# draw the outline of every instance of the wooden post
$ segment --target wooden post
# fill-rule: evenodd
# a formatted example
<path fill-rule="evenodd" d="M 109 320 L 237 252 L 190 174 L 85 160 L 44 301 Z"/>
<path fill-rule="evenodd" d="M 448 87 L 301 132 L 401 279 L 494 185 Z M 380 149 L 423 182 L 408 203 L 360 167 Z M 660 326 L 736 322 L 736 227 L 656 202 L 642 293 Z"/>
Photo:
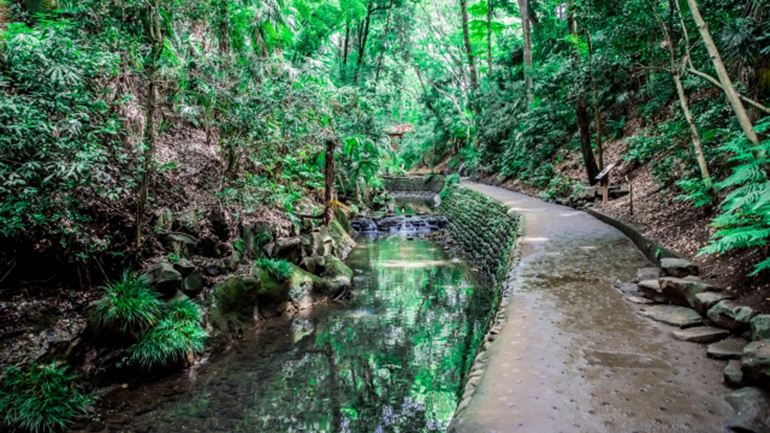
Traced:
<path fill-rule="evenodd" d="M 602 178 L 603 194 L 602 205 L 606 205 L 608 201 L 608 195 L 609 185 L 608 176 L 606 176 L 603 180 Z"/>

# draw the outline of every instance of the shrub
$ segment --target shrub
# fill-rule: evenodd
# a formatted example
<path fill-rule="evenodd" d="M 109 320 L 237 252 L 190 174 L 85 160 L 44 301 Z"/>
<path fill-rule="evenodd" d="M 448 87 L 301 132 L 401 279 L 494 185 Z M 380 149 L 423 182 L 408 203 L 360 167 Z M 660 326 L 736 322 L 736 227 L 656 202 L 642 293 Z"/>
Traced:
<path fill-rule="evenodd" d="M 138 342 L 129 349 L 129 361 L 145 370 L 153 370 L 160 367 L 165 367 L 182 362 L 190 355 L 203 352 L 207 334 L 201 325 L 201 313 L 199 308 L 192 300 L 184 299 L 171 304 L 158 325 L 142 333 Z"/>
<path fill-rule="evenodd" d="M 439 195 L 442 199 L 446 196 L 451 185 L 458 184 L 460 183 L 460 176 L 456 172 L 445 177 L 444 181 L 444 185 Z"/>
<path fill-rule="evenodd" d="M 95 310 L 96 319 L 100 325 L 107 327 L 118 327 L 124 332 L 137 331 L 149 328 L 157 323 L 160 317 L 162 304 L 156 293 L 149 288 L 146 276 L 138 276 L 126 271 L 119 280 L 108 283 L 104 288 L 106 295 L 98 303 Z"/>
<path fill-rule="evenodd" d="M 43 365 L 32 364 L 27 373 L 16 367 L 8 367 L 0 380 L 0 413 L 2 413 L 2 422 L 12 429 L 17 428 L 33 432 L 52 432 L 64 429 L 79 417 L 86 413 L 94 401 L 93 395 L 83 391 L 76 380 L 77 376 L 67 373 L 67 366 L 56 362 Z"/>
<path fill-rule="evenodd" d="M 722 254 L 731 250 L 751 248 L 764 248 L 764 259 L 757 263 L 751 275 L 770 269 L 770 259 L 766 254 L 770 241 L 770 180 L 767 173 L 767 168 L 770 164 L 770 140 L 765 140 L 755 146 L 741 134 L 721 148 L 736 155 L 729 159 L 737 163 L 729 177 L 715 185 L 718 190 L 730 191 L 722 202 L 722 211 L 710 224 L 719 230 L 712 236 L 711 243 L 700 251 L 699 255 L 708 254 Z M 761 134 L 770 129 L 770 118 L 765 118 L 755 126 L 755 130 Z"/>
<path fill-rule="evenodd" d="M 265 258 L 261 258 L 256 261 L 255 266 L 264 270 L 273 277 L 278 280 L 281 281 L 285 280 L 290 277 L 293 271 L 291 263 L 282 259 L 277 260 Z"/>

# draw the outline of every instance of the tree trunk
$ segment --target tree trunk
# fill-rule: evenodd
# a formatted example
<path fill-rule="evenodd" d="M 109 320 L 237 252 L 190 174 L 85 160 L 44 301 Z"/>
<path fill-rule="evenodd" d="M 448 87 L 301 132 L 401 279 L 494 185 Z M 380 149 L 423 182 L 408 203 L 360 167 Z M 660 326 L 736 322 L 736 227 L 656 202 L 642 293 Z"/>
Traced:
<path fill-rule="evenodd" d="M 758 144 L 759 140 L 751 121 L 731 80 L 727 72 L 718 50 L 710 34 L 707 24 L 701 15 L 697 5 L 696 0 L 687 0 L 691 12 L 709 54 L 725 93 L 738 119 L 740 125 L 746 137 L 754 144 Z"/>
<path fill-rule="evenodd" d="M 220 23 L 219 30 L 220 36 L 219 45 L 220 53 L 225 57 L 229 52 L 229 28 L 228 24 L 229 22 L 227 0 L 219 0 L 220 14 Z"/>
<path fill-rule="evenodd" d="M 334 191 L 335 169 L 335 161 L 334 157 L 336 146 L 336 138 L 328 138 L 326 142 L 326 146 L 324 164 L 324 174 L 325 178 L 324 199 L 325 203 L 324 222 L 328 228 L 333 218 L 333 209 Z"/>
<path fill-rule="evenodd" d="M 348 21 L 346 24 L 346 30 L 344 44 L 343 59 L 342 66 L 342 70 L 340 75 L 343 82 L 346 80 L 347 67 L 347 63 L 349 51 L 350 28 L 350 24 Z"/>
<path fill-rule="evenodd" d="M 492 21 L 493 11 L 492 0 L 487 0 L 488 2 L 487 25 L 488 25 L 487 32 L 488 45 L 487 48 L 487 53 L 488 69 L 487 76 L 491 78 L 492 74 Z"/>
<path fill-rule="evenodd" d="M 156 108 L 157 80 L 157 64 L 160 58 L 164 41 L 160 20 L 159 0 L 154 0 L 148 10 L 148 29 L 152 46 L 148 68 L 149 81 L 146 112 L 146 117 L 143 141 L 143 159 L 138 190 L 136 217 L 135 239 L 137 248 L 141 247 L 142 241 L 142 229 L 150 181 L 154 170 L 153 163 L 154 155 L 155 129 L 154 120 Z"/>
<path fill-rule="evenodd" d="M 385 28 L 383 34 L 383 45 L 378 58 L 377 67 L 375 78 L 375 89 L 378 83 L 381 70 L 381 66 L 384 53 L 386 49 L 386 42 L 388 42 L 384 39 L 388 37 L 391 17 L 391 10 L 393 1 L 391 0 L 390 5 L 388 9 L 388 14 Z"/>
<path fill-rule="evenodd" d="M 527 105 L 531 104 L 533 99 L 532 89 L 533 83 L 531 74 L 532 64 L 532 46 L 530 24 L 530 17 L 528 0 L 518 0 L 520 10 L 522 27 L 524 42 L 523 57 L 524 65 L 525 89 Z"/>
<path fill-rule="evenodd" d="M 589 117 L 587 111 L 584 90 L 584 84 L 581 77 L 578 84 L 578 94 L 576 100 L 576 112 L 577 122 L 580 138 L 581 150 L 588 178 L 589 184 L 593 185 L 597 183 L 596 176 L 598 176 L 599 172 L 593 153 L 589 128 Z M 568 2 L 568 24 L 570 33 L 576 40 L 578 36 L 577 23 L 574 14 L 573 1 Z M 576 66 L 579 70 L 580 59 L 578 50 L 574 47 L 573 54 Z"/>
<path fill-rule="evenodd" d="M 600 102 L 598 94 L 598 85 L 595 77 L 593 73 L 593 68 L 589 65 L 589 76 L 591 84 L 595 117 L 596 131 L 596 147 L 599 171 L 604 170 L 603 147 L 602 137 L 603 129 Z M 590 35 L 590 31 L 586 30 L 587 44 L 590 58 L 592 59 L 593 53 Z"/>
<path fill-rule="evenodd" d="M 371 3 L 366 16 L 365 22 L 362 26 L 362 31 L 361 33 L 358 54 L 355 77 L 355 81 L 358 82 L 360 77 L 360 71 L 363 61 L 365 55 L 365 51 L 368 38 L 372 8 Z"/>
<path fill-rule="evenodd" d="M 462 16 L 462 26 L 464 37 L 464 44 L 469 66 L 472 92 L 472 106 L 474 107 L 474 111 L 478 111 L 478 105 L 475 100 L 477 89 L 478 91 L 478 82 L 477 75 L 473 53 L 470 41 L 468 25 L 467 0 L 460 0 Z"/>

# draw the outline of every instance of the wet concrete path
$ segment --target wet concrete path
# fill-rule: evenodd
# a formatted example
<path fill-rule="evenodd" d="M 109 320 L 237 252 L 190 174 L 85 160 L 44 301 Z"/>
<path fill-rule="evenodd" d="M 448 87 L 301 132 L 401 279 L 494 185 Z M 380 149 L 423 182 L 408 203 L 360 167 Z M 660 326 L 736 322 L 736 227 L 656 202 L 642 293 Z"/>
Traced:
<path fill-rule="evenodd" d="M 508 190 L 467 182 L 466 186 L 503 202 L 523 216 L 522 254 L 512 299 L 506 307 L 507 323 L 489 350 L 486 370 L 469 406 L 455 420 L 450 432 L 681 432 L 723 432 L 725 423 L 734 414 L 724 398 L 730 392 L 722 383 L 723 362 L 707 359 L 704 346 L 675 340 L 671 333 L 675 328 L 638 316 L 639 307 L 626 301 L 623 294 L 612 287 L 614 282 L 632 280 L 638 268 L 649 264 L 629 240 L 617 230 L 584 213 L 567 207 L 550 204 Z"/>

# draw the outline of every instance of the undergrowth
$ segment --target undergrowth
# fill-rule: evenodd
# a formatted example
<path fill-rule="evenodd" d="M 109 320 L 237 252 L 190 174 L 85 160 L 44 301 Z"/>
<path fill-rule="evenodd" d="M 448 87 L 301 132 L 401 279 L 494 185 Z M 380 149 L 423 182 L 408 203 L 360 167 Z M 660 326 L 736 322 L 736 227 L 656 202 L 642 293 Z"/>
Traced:
<path fill-rule="evenodd" d="M 192 300 L 184 299 L 173 302 L 164 313 L 163 317 L 157 325 L 141 334 L 139 341 L 129 349 L 129 362 L 145 370 L 153 370 L 159 368 L 181 363 L 190 356 L 204 351 L 207 334 L 201 325 L 201 313 L 199 307 Z"/>
<path fill-rule="evenodd" d="M 135 275 L 126 271 L 119 280 L 113 281 L 103 287 L 106 293 L 96 306 L 95 313 L 95 318 L 100 325 L 106 328 L 116 327 L 124 332 L 139 331 L 149 328 L 157 323 L 160 317 L 162 304 L 158 298 L 158 294 L 150 289 L 148 285 L 147 277 L 143 275 Z"/>
<path fill-rule="evenodd" d="M 282 259 L 271 259 L 262 257 L 255 262 L 255 266 L 264 270 L 273 277 L 280 281 L 285 280 L 291 276 L 293 270 L 290 262 Z"/>
<path fill-rule="evenodd" d="M 19 429 L 35 433 L 60 431 L 65 429 L 78 418 L 86 413 L 95 401 L 95 397 L 81 388 L 76 376 L 67 372 L 67 366 L 57 362 L 49 364 L 32 364 L 26 372 L 14 366 L 6 369 L 0 381 L 0 410 L 2 423 L 13 431 Z"/>

